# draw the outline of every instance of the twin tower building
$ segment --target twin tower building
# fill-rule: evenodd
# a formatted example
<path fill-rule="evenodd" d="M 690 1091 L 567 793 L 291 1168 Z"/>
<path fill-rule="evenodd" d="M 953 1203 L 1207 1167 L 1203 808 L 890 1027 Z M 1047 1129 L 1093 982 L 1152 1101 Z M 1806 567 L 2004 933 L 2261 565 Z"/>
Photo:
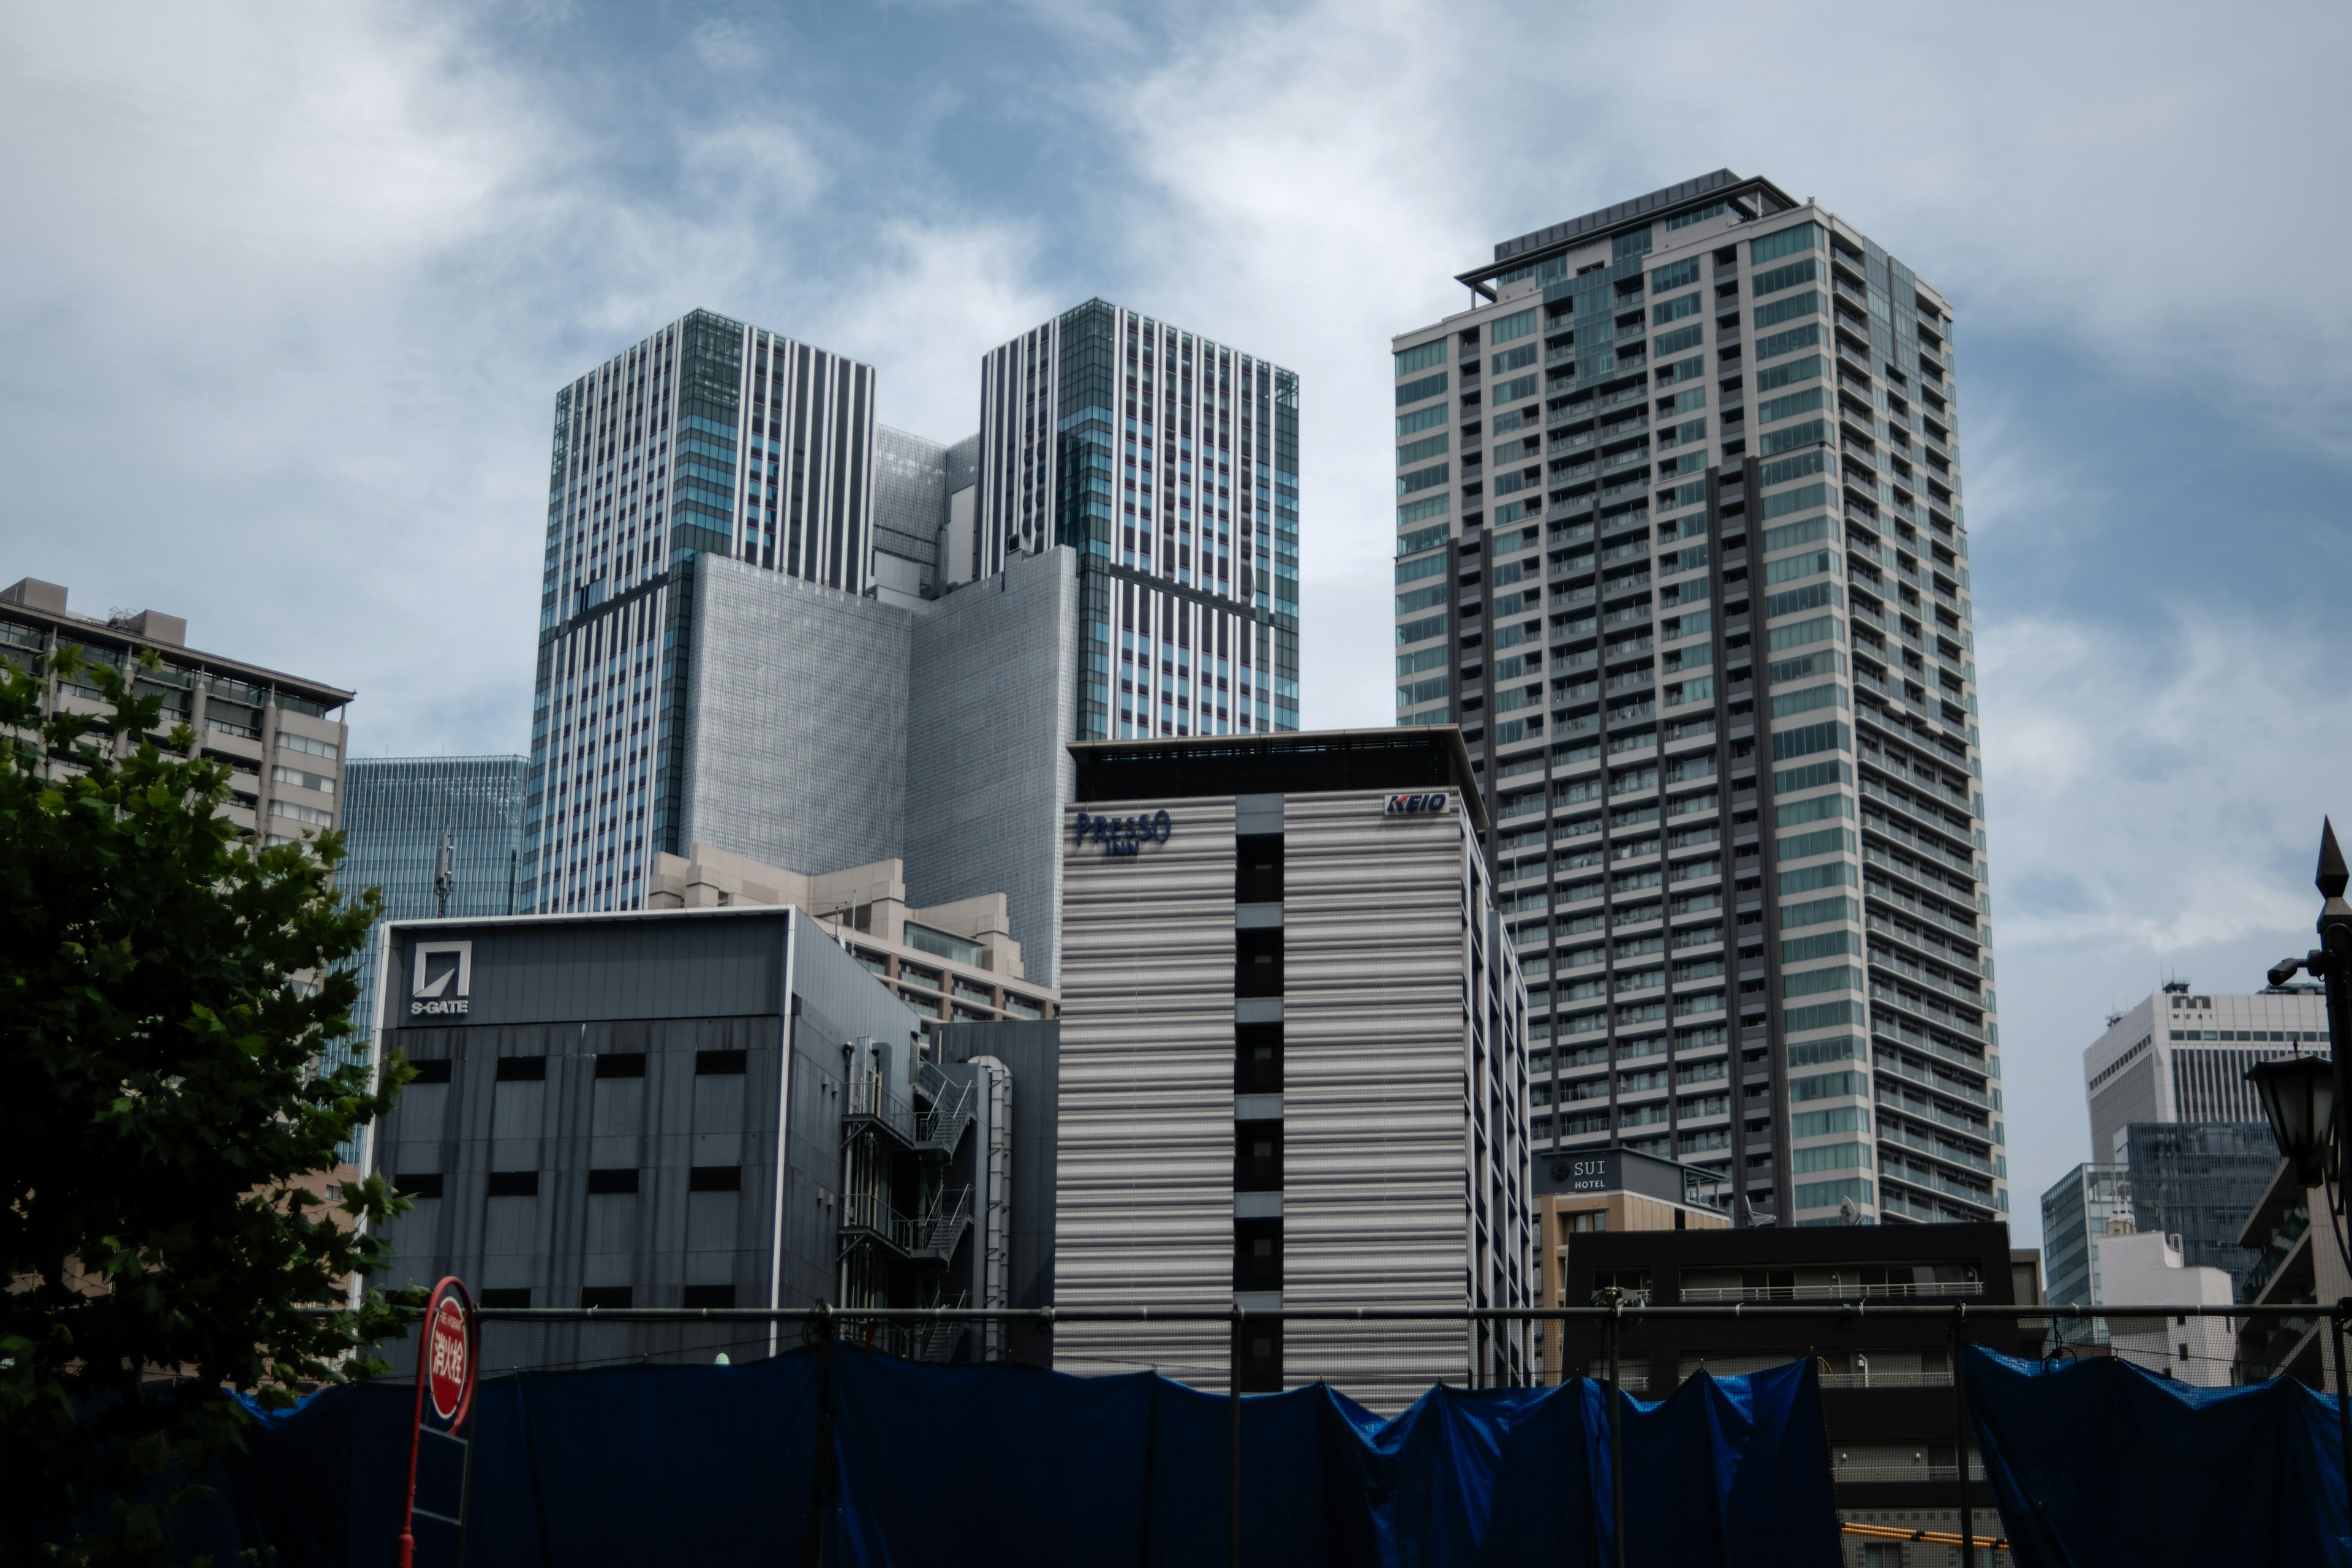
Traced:
<path fill-rule="evenodd" d="M 803 872 L 903 858 L 913 905 L 1003 893 L 1033 978 L 1056 978 L 1063 807 L 1072 799 L 1071 742 L 1297 730 L 1298 598 L 1297 380 L 1290 370 L 1097 299 L 991 350 L 982 360 L 978 433 L 946 445 L 878 425 L 873 366 L 700 310 L 665 327 L 562 390 L 557 399 L 519 908 L 562 914 L 642 907 L 656 855 L 703 844 Z"/>
<path fill-rule="evenodd" d="M 1394 337 L 1396 728 L 1298 736 L 1298 378 L 1260 357 L 1095 299 L 983 355 L 977 433 L 947 445 L 878 426 L 872 366 L 698 310 L 586 374 L 558 395 L 519 909 L 564 918 L 676 902 L 663 879 L 700 847 L 806 877 L 903 861 L 902 903 L 919 910 L 1001 893 L 1030 979 L 1060 991 L 1057 1079 L 1013 1075 L 1013 1105 L 1054 1109 L 1053 1300 L 1304 1306 L 1412 1299 L 1487 1305 L 1560 1299 L 1528 1206 L 1602 1149 L 1666 1157 L 1738 1225 L 1990 1221 L 2008 1208 L 1952 313 L 1944 296 L 1833 212 L 1725 170 L 1507 241 L 1461 279 L 1468 308 Z M 808 1175 L 805 1215 L 771 1182 L 772 1236 L 723 1253 L 729 1301 L 785 1300 L 786 1215 L 860 1236 L 856 1163 Z M 1356 1352 L 1299 1333 L 1240 1371 L 1255 1386 L 1342 1372 L 1405 1387 L 1460 1350 Z M 1222 1362 L 1215 1344 L 1084 1343 L 1055 1350 L 1118 1364 Z M 761 1079 L 764 1047 L 695 1051 L 696 1106 L 719 1077 Z M 1002 1069 L 942 1036 L 922 1072 Z M 802 1014 L 792 969 L 751 1013 Z M 1526 1376 L 1525 1344 L 1488 1347 L 1489 1374 Z M 610 1075 L 617 1097 L 651 1069 L 618 1047 Z"/>

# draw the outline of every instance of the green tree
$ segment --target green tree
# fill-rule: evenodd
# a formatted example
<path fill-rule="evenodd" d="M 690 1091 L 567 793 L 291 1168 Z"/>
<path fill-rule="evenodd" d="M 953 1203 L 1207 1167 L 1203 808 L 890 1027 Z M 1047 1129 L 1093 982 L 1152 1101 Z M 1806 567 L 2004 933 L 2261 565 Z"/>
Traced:
<path fill-rule="evenodd" d="M 320 1174 L 335 1165 L 337 1145 L 387 1108 L 407 1071 L 392 1063 L 376 1090 L 364 1064 L 331 1068 L 357 986 L 336 963 L 356 952 L 376 914 L 375 895 L 355 905 L 331 890 L 340 837 L 263 847 L 229 823 L 230 767 L 197 754 L 185 725 L 155 742 L 159 700 L 137 697 L 121 671 L 67 651 L 21 665 L 0 658 L 0 1521 L 10 1563 L 140 1563 L 173 1561 L 166 1513 L 233 1444 L 246 1418 L 224 1387 L 285 1404 L 299 1386 L 381 1371 L 367 1347 L 401 1330 L 395 1309 L 372 1295 L 352 1312 L 320 1312 L 382 1261 L 383 1244 L 352 1222 L 382 1220 L 402 1206 L 381 1177 L 349 1183 L 331 1204 Z M 109 716 L 73 714 L 48 698 L 51 676 L 103 692 Z"/>

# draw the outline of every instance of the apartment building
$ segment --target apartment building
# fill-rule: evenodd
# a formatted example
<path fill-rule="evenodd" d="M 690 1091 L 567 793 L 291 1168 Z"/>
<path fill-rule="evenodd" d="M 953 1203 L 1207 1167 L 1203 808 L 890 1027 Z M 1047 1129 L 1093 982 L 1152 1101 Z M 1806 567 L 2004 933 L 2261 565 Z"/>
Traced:
<path fill-rule="evenodd" d="M 185 618 L 151 610 L 94 617 L 68 610 L 67 587 L 26 577 L 0 592 L 0 656 L 28 668 L 33 660 L 64 648 L 77 651 L 85 665 L 110 665 L 128 676 L 134 692 L 160 699 L 159 736 L 182 723 L 192 728 L 196 753 L 226 763 L 231 768 L 231 796 L 226 814 L 240 832 L 268 845 L 289 842 L 340 827 L 347 733 L 343 716 L 353 692 L 188 647 Z M 51 710 L 100 714 L 110 712 L 95 685 L 52 675 L 47 685 Z M 151 652 L 160 661 L 157 668 L 139 668 L 141 659 Z"/>
<path fill-rule="evenodd" d="M 1494 827 L 1485 846 L 1530 993 L 1535 1143 L 1547 1152 L 1622 1146 L 1711 1170 L 1738 1221 L 1993 1221 L 2008 1205 L 1983 833 L 1970 596 L 1949 301 L 1841 214 L 1725 170 L 1499 243 L 1491 260 L 1460 275 L 1469 309 L 1395 336 L 1397 721 L 1459 726 Z"/>

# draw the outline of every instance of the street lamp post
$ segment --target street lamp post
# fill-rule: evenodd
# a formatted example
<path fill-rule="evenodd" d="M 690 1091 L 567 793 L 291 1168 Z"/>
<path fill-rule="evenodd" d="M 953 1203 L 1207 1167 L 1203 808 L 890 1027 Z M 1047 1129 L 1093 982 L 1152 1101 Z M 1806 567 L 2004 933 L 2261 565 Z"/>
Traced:
<path fill-rule="evenodd" d="M 2352 879 L 2330 822 L 2326 819 L 2315 883 L 2325 900 L 2315 928 L 2321 944 L 2303 957 L 2284 959 L 2267 973 L 2273 986 L 2284 985 L 2300 970 L 2325 983 L 2331 1059 L 2293 1056 L 2259 1064 L 2245 1075 L 2256 1087 L 2282 1152 L 2294 1166 L 2298 1183 L 2321 1189 L 2326 1212 L 2311 1216 L 2326 1228 L 2348 1273 L 2352 1273 L 2352 1233 L 2346 1225 L 2347 1160 L 2352 1150 L 2352 905 L 2344 897 Z M 2344 1330 L 2352 1311 L 2352 1296 L 2335 1303 L 2330 1324 L 2339 1415 L 2339 1436 L 2347 1474 L 2352 1476 L 2352 1394 L 2347 1394 Z"/>

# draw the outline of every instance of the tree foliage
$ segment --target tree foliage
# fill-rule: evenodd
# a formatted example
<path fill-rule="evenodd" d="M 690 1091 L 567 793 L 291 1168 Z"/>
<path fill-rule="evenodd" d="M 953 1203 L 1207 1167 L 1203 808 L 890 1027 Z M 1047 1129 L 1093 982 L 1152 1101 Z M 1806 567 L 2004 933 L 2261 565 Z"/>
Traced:
<path fill-rule="evenodd" d="M 376 915 L 375 895 L 351 903 L 331 889 L 340 837 L 267 847 L 241 836 L 221 810 L 230 800 L 230 766 L 197 754 L 185 725 L 155 742 L 159 700 L 137 696 L 121 671 L 63 652 L 26 668 L 0 659 L 0 1521 L 10 1563 L 168 1563 L 167 1489 L 201 1479 L 246 1419 L 224 1388 L 285 1404 L 299 1386 L 377 1371 L 366 1347 L 400 1330 L 394 1309 L 373 1295 L 352 1312 L 320 1312 L 381 1262 L 383 1245 L 353 1223 L 385 1219 L 399 1205 L 382 1178 L 348 1181 L 331 1204 L 323 1194 L 339 1144 L 387 1109 L 404 1071 L 389 1069 L 376 1089 L 363 1063 L 337 1066 L 357 985 L 337 964 L 357 952 Z M 103 693 L 106 715 L 75 714 L 47 697 L 50 676 Z"/>

